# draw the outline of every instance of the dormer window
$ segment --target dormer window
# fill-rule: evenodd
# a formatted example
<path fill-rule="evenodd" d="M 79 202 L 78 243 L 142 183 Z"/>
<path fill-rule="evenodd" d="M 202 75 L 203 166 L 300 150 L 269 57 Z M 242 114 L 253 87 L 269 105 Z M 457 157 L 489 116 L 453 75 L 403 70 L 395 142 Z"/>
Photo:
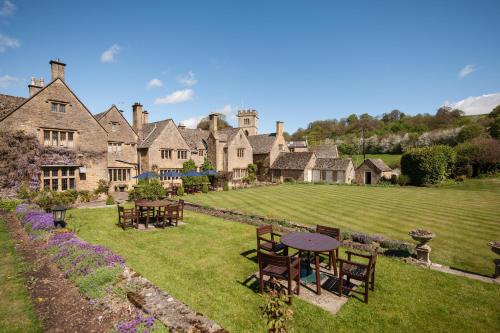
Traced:
<path fill-rule="evenodd" d="M 119 123 L 117 122 L 113 122 L 115 121 L 111 122 L 111 128 L 112 132 L 116 132 L 117 131 L 119 127 Z"/>

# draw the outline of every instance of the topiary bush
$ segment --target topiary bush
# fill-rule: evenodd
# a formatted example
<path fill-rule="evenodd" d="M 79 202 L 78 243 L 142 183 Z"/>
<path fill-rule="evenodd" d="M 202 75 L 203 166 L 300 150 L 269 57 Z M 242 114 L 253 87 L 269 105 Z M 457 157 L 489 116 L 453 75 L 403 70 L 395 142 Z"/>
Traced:
<path fill-rule="evenodd" d="M 202 193 L 208 193 L 209 190 L 208 185 L 209 184 L 204 183 L 202 186 Z"/>
<path fill-rule="evenodd" d="M 115 203 L 115 201 L 112 196 L 107 196 L 106 203 L 106 205 L 114 205 Z"/>
<path fill-rule="evenodd" d="M 408 175 L 402 174 L 397 177 L 397 181 L 400 186 L 405 186 L 409 184 L 410 183 L 410 179 Z"/>
<path fill-rule="evenodd" d="M 456 153 L 451 147 L 442 145 L 428 147 L 411 149 L 404 154 L 401 159 L 401 170 L 403 174 L 408 175 L 412 184 L 419 186 L 430 184 L 435 184 L 447 178 L 452 173 L 454 164 L 456 160 Z"/>
<path fill-rule="evenodd" d="M 183 186 L 181 185 L 177 190 L 177 195 L 179 196 L 183 196 L 185 195 L 185 191 Z"/>
<path fill-rule="evenodd" d="M 223 190 L 224 191 L 229 191 L 229 184 L 226 180 L 224 183 Z"/>

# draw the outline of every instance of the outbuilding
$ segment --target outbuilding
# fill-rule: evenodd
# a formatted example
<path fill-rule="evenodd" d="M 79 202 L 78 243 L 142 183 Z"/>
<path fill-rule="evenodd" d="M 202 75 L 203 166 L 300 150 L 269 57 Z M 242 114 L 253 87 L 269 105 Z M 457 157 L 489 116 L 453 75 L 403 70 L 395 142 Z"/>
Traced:
<path fill-rule="evenodd" d="M 361 165 L 356 168 L 355 173 L 356 182 L 359 184 L 375 184 L 379 183 L 382 179 L 390 180 L 393 172 L 391 168 L 385 164 L 385 162 L 381 159 L 371 158 L 365 160 Z"/>

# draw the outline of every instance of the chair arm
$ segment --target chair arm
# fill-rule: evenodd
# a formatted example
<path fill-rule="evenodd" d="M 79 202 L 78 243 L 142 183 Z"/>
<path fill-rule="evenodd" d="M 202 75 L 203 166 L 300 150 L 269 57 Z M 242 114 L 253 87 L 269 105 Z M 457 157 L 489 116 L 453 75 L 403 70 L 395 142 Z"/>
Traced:
<path fill-rule="evenodd" d="M 357 266 L 363 268 L 368 268 L 369 266 L 370 265 L 366 264 L 355 262 L 348 260 L 342 259 L 338 259 L 339 262 L 341 266 L 345 263 L 345 264 L 349 264 Z"/>
<path fill-rule="evenodd" d="M 273 232 L 271 232 L 271 235 L 273 235 L 281 238 L 283 236 L 279 233 Z"/>
<path fill-rule="evenodd" d="M 352 255 L 368 259 L 371 259 L 372 257 L 371 255 L 367 255 L 354 252 L 347 250 L 344 252 L 349 255 L 349 254 Z"/>
<path fill-rule="evenodd" d="M 266 238 L 259 236 L 256 238 L 261 241 L 270 242 L 274 244 L 278 244 L 278 242 L 271 239 Z"/>

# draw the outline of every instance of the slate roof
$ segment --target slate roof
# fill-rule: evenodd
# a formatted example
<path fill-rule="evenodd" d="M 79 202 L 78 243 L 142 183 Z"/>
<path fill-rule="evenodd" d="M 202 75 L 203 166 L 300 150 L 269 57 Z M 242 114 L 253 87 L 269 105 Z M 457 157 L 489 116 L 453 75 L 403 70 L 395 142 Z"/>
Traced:
<path fill-rule="evenodd" d="M 299 170 L 303 170 L 306 168 L 314 154 L 313 152 L 282 152 L 277 158 L 273 164 L 271 168 L 274 169 Z"/>
<path fill-rule="evenodd" d="M 179 128 L 179 131 L 182 136 L 190 148 L 191 150 L 206 149 L 207 142 L 208 138 L 210 132 L 208 130 L 196 129 L 183 128 Z"/>
<path fill-rule="evenodd" d="M 228 142 L 232 140 L 238 133 L 240 129 L 238 128 L 227 127 L 216 131 L 217 138 L 219 139 L 219 140 Z"/>
<path fill-rule="evenodd" d="M 368 159 L 364 162 L 368 161 L 373 165 L 378 172 L 383 172 L 392 171 L 392 169 L 388 166 L 385 163 L 382 159 L 375 158 L 371 158 L 369 159 Z"/>
<path fill-rule="evenodd" d="M 138 148 L 149 148 L 151 145 L 160 134 L 166 126 L 171 120 L 169 119 L 168 119 L 160 121 L 146 124 L 143 125 L 142 133 L 143 131 L 143 141 L 139 144 Z M 175 148 L 177 147 L 173 147 L 171 148 Z"/>
<path fill-rule="evenodd" d="M 328 158 L 317 158 L 315 164 L 314 169 L 325 170 L 341 170 L 346 171 L 349 166 L 352 163 L 350 159 Z"/>
<path fill-rule="evenodd" d="M 311 146 L 310 145 L 309 150 L 315 152 L 317 157 L 320 158 L 338 158 L 337 146 L 333 145 L 319 145 L 317 146 Z"/>
<path fill-rule="evenodd" d="M 15 96 L 0 94 L 0 120 L 7 116 L 8 114 L 21 104 L 26 101 L 26 98 Z"/>
<path fill-rule="evenodd" d="M 307 142 L 308 141 L 288 141 L 287 144 L 289 148 L 306 148 L 308 147 Z"/>
<path fill-rule="evenodd" d="M 108 110 L 94 115 L 94 118 L 97 118 L 95 119 L 100 120 L 111 108 L 109 109 Z"/>
<path fill-rule="evenodd" d="M 265 134 L 255 135 L 249 136 L 247 137 L 251 145 L 253 150 L 253 154 L 268 154 L 271 150 L 276 140 L 276 136 L 275 132 L 270 134 Z"/>

